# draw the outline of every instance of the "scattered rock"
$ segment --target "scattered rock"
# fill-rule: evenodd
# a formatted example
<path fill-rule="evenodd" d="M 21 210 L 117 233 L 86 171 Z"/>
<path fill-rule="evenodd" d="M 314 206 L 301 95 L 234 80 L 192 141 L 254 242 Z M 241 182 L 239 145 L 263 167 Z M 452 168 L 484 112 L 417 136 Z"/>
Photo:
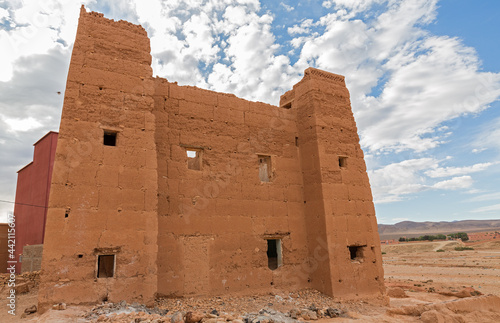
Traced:
<path fill-rule="evenodd" d="M 65 303 L 61 303 L 53 305 L 52 309 L 55 310 L 66 310 L 67 307 Z"/>
<path fill-rule="evenodd" d="M 186 313 L 185 320 L 186 323 L 197 323 L 201 321 L 205 316 L 203 313 L 194 311 L 196 312 L 190 312 Z"/>
<path fill-rule="evenodd" d="M 32 314 L 36 312 L 37 312 L 37 306 L 35 305 L 33 305 L 29 307 L 24 310 L 24 313 L 28 314 L 26 315 Z"/>
<path fill-rule="evenodd" d="M 25 283 L 20 283 L 16 284 L 15 289 L 17 294 L 19 294 L 28 293 L 30 290 L 30 283 L 28 282 L 23 282 Z"/>
<path fill-rule="evenodd" d="M 171 323 L 184 323 L 184 316 L 182 312 L 175 312 L 171 318 Z"/>
<path fill-rule="evenodd" d="M 300 315 L 300 311 L 298 309 L 294 308 L 289 311 L 289 316 L 294 319 L 297 319 Z"/>
<path fill-rule="evenodd" d="M 316 312 L 312 311 L 308 309 L 304 309 L 300 311 L 300 317 L 307 321 L 310 320 L 317 320 L 318 318 Z"/>
<path fill-rule="evenodd" d="M 343 313 L 343 311 L 335 308 L 330 308 L 332 307 L 328 308 L 327 307 L 326 313 L 328 316 L 332 318 L 341 316 Z"/>
<path fill-rule="evenodd" d="M 399 287 L 395 287 L 393 288 L 388 288 L 387 290 L 387 294 L 389 297 L 396 298 L 406 298 L 408 297 L 405 292 L 403 288 Z"/>

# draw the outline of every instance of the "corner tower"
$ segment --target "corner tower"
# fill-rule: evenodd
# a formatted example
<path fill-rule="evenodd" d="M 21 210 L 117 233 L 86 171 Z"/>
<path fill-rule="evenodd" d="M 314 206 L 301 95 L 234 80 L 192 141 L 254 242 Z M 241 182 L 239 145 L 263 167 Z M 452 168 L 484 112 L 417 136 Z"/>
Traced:
<path fill-rule="evenodd" d="M 66 302 L 76 304 L 93 303 L 97 300 L 119 301 L 123 299 L 145 303 L 152 303 L 156 291 L 157 225 L 157 188 L 155 132 L 155 119 L 152 112 L 154 87 L 151 68 L 150 43 L 146 32 L 142 27 L 123 21 L 114 22 L 95 12 L 87 13 L 82 5 L 77 33 L 70 64 L 52 179 L 43 256 L 39 304 L 42 310 L 55 303 Z"/>
<path fill-rule="evenodd" d="M 374 207 L 363 154 L 359 144 L 356 124 L 351 110 L 349 94 L 343 76 L 308 67 L 302 80 L 281 97 L 280 106 L 288 106 L 296 109 L 300 156 L 303 178 L 305 214 L 307 225 L 312 287 L 332 296 L 350 298 L 380 296 L 384 291 L 382 261 Z"/>

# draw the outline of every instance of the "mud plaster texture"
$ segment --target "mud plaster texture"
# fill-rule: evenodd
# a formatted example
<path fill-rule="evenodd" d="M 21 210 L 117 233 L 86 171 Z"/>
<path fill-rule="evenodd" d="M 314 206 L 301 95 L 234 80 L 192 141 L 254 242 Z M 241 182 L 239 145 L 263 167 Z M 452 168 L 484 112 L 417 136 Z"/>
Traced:
<path fill-rule="evenodd" d="M 140 26 L 123 21 L 114 21 L 82 8 L 68 76 L 50 193 L 39 294 L 39 307 L 41 311 L 57 303 L 88 304 L 104 300 L 152 304 L 157 296 L 183 297 L 264 292 L 273 288 L 292 290 L 310 287 L 337 298 L 381 298 L 384 292 L 383 273 L 379 237 L 370 187 L 344 77 L 312 68 L 306 69 L 303 79 L 281 97 L 279 106 L 244 100 L 235 96 L 172 83 L 165 79 L 152 77 L 150 44 L 146 31 Z M 111 264 L 104 265 L 113 277 L 99 277 L 99 256 L 111 256 Z M 197 158 L 188 158 L 188 151 L 193 151 Z M 275 254 L 268 258 L 268 244 Z M 275 247 L 267 240 L 275 240 Z"/>

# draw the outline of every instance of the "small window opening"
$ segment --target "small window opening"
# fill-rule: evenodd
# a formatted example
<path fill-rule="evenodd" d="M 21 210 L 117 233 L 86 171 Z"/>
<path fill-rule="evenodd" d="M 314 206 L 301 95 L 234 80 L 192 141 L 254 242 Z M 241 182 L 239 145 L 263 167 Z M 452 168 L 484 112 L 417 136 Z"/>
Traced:
<path fill-rule="evenodd" d="M 341 156 L 337 157 L 339 158 L 339 166 L 340 168 L 344 168 L 347 167 L 347 157 Z"/>
<path fill-rule="evenodd" d="M 299 138 L 297 137 L 295 137 L 295 146 L 297 146 L 298 148 L 299 142 Z"/>
<path fill-rule="evenodd" d="M 258 156 L 259 164 L 259 177 L 261 182 L 270 182 L 271 160 L 271 156 L 266 156 L 260 155 Z"/>
<path fill-rule="evenodd" d="M 117 133 L 115 132 L 108 131 L 104 131 L 103 144 L 107 146 L 116 146 L 116 141 Z"/>
<path fill-rule="evenodd" d="M 116 255 L 98 255 L 98 263 L 97 278 L 110 278 L 114 276 L 115 256 Z"/>
<path fill-rule="evenodd" d="M 188 170 L 189 169 L 196 170 L 201 170 L 201 150 L 191 149 L 186 149 Z"/>
<path fill-rule="evenodd" d="M 349 251 L 350 255 L 350 259 L 354 261 L 355 260 L 361 260 L 363 257 L 363 246 L 348 246 Z"/>
<path fill-rule="evenodd" d="M 281 239 L 270 239 L 268 240 L 267 241 L 267 247 L 268 267 L 269 269 L 274 270 L 281 266 L 282 264 L 282 256 L 281 243 Z"/>
<path fill-rule="evenodd" d="M 83 258 L 83 254 L 79 254 L 78 257 L 79 258 Z"/>
<path fill-rule="evenodd" d="M 68 208 L 65 212 L 65 218 L 68 218 L 69 216 L 70 211 Z"/>

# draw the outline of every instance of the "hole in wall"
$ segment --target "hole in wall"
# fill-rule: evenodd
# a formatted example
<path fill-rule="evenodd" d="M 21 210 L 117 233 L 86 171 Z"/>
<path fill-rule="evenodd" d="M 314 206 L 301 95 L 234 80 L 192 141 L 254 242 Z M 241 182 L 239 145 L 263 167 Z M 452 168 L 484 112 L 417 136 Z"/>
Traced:
<path fill-rule="evenodd" d="M 195 170 L 201 170 L 201 149 L 188 148 L 186 151 L 187 159 L 187 163 L 188 169 Z"/>
<path fill-rule="evenodd" d="M 281 266 L 282 264 L 282 258 L 281 239 L 268 239 L 267 242 L 267 247 L 268 267 L 269 269 L 274 270 Z"/>
<path fill-rule="evenodd" d="M 262 155 L 258 155 L 259 169 L 259 178 L 261 182 L 270 182 L 271 178 L 270 176 L 271 170 L 271 157 L 269 156 Z"/>
<path fill-rule="evenodd" d="M 114 276 L 115 262 L 115 255 L 98 255 L 98 263 L 97 274 L 97 278 L 110 278 Z"/>
<path fill-rule="evenodd" d="M 299 147 L 298 146 L 299 144 L 298 140 L 300 139 L 297 137 L 295 137 L 295 146 Z"/>
<path fill-rule="evenodd" d="M 348 246 L 349 253 L 350 255 L 350 259 L 353 261 L 358 261 L 363 259 L 363 249 L 367 246 L 363 246 L 351 245 L 353 246 Z"/>
<path fill-rule="evenodd" d="M 116 132 L 104 130 L 103 140 L 103 144 L 106 146 L 116 146 L 117 134 Z"/>
<path fill-rule="evenodd" d="M 288 102 L 290 103 L 287 103 L 281 106 L 281 108 L 287 109 L 291 109 L 292 107 L 292 102 Z"/>
<path fill-rule="evenodd" d="M 79 258 L 83 258 L 83 254 L 79 254 L 78 257 Z"/>
<path fill-rule="evenodd" d="M 338 159 L 339 163 L 339 167 L 342 168 L 348 167 L 347 166 L 347 157 L 343 156 L 339 156 Z"/>
<path fill-rule="evenodd" d="M 65 212 L 65 218 L 68 218 L 69 217 L 70 209 L 67 209 Z"/>

